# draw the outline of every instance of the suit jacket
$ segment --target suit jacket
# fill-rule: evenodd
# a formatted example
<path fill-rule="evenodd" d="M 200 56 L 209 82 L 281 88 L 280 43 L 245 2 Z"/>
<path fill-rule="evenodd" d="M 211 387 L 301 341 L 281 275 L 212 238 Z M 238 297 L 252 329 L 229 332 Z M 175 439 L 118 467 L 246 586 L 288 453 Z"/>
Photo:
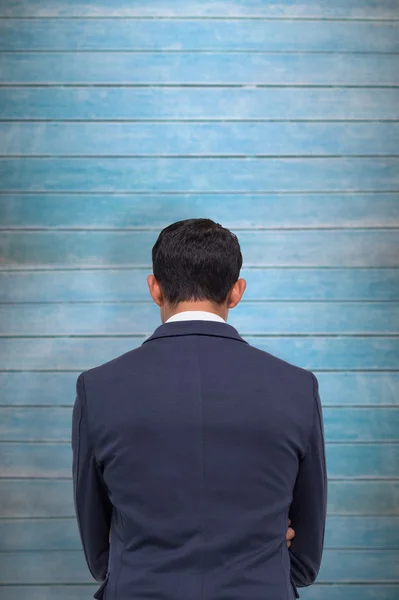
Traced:
<path fill-rule="evenodd" d="M 326 507 L 326 471 L 322 413 L 316 375 L 249 345 L 230 324 L 195 320 L 164 323 L 139 347 L 103 365 L 83 372 L 78 378 L 72 428 L 74 501 L 83 548 L 91 574 L 102 584 L 94 597 L 109 600 L 284 600 L 298 596 L 297 588 L 314 582 L 320 566 L 324 538 Z M 297 534 L 289 550 L 285 540 L 288 517 Z"/>

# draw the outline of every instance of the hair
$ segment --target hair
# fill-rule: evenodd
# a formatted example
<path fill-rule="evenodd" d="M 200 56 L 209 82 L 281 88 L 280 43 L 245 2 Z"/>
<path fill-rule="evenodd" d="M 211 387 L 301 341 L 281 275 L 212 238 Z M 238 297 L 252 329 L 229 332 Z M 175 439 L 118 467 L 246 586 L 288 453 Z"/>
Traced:
<path fill-rule="evenodd" d="M 162 230 L 152 250 L 153 272 L 161 288 L 167 302 L 174 306 L 183 301 L 189 301 L 208 300 L 216 304 L 222 304 L 227 298 L 229 292 L 234 284 L 238 280 L 242 263 L 242 256 L 240 246 L 236 235 L 212 220 L 204 218 L 197 218 L 184 220 L 173 223 Z"/>

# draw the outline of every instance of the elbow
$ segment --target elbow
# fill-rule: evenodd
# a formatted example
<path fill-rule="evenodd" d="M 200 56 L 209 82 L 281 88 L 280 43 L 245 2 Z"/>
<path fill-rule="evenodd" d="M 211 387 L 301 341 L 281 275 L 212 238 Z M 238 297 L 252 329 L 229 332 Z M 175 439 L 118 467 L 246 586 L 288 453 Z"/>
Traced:
<path fill-rule="evenodd" d="M 296 587 L 307 587 L 313 584 L 316 580 L 318 574 L 318 570 L 310 568 L 306 570 L 306 571 L 298 582 Z"/>
<path fill-rule="evenodd" d="M 86 561 L 92 576 L 99 583 L 103 582 L 106 578 L 108 570 L 108 551 L 102 553 L 96 557 L 90 557 L 86 555 Z"/>
<path fill-rule="evenodd" d="M 292 578 L 294 582 L 297 587 L 307 587 L 313 584 L 316 580 L 319 572 L 320 566 L 320 561 L 309 560 L 303 559 L 298 558 L 294 553 L 290 551 L 291 561 L 291 570 Z"/>

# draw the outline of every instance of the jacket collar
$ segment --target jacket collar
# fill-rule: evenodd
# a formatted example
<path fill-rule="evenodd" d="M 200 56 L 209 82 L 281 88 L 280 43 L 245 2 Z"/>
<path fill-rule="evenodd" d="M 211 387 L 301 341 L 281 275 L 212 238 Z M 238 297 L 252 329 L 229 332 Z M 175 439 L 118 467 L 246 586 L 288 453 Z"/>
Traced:
<path fill-rule="evenodd" d="M 215 321 L 203 320 L 187 320 L 185 321 L 173 321 L 168 323 L 164 323 L 157 328 L 152 335 L 143 342 L 143 344 L 158 338 L 167 337 L 185 336 L 190 335 L 201 335 L 217 337 L 223 337 L 233 339 L 247 344 L 247 342 L 243 339 L 235 328 L 229 324 Z"/>

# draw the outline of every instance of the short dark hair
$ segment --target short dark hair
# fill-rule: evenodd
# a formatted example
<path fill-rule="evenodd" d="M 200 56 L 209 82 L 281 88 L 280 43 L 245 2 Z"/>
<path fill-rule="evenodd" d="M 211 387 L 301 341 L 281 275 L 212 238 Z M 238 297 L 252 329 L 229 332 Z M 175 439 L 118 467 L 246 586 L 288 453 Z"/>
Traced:
<path fill-rule="evenodd" d="M 220 305 L 225 301 L 230 290 L 239 277 L 242 261 L 241 249 L 236 235 L 216 222 L 206 218 L 196 218 L 175 222 L 162 230 L 152 250 L 153 272 L 161 287 L 165 298 L 172 306 L 176 306 L 179 302 L 187 301 L 208 300 Z"/>

